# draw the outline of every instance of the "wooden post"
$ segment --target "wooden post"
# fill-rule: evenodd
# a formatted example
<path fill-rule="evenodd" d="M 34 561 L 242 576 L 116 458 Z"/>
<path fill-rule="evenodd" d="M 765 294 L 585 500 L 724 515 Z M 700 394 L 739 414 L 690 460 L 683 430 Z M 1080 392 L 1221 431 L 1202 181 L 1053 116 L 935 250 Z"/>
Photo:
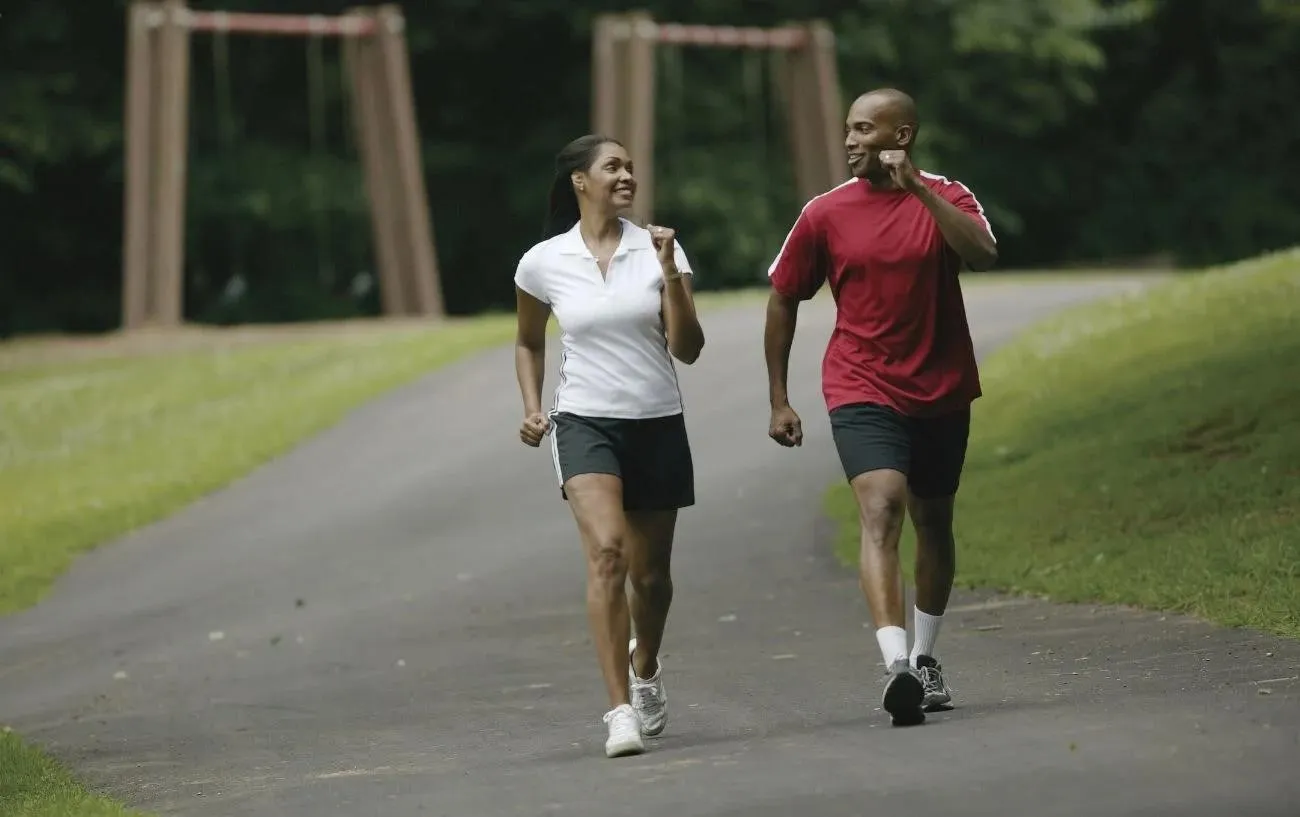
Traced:
<path fill-rule="evenodd" d="M 624 15 L 618 14 L 601 14 L 595 20 L 593 34 L 592 65 L 592 96 L 593 100 L 591 126 L 592 131 L 621 139 L 624 133 L 624 120 L 621 114 L 620 105 L 626 93 L 626 84 L 623 79 L 621 68 L 623 63 L 616 38 L 617 28 L 628 25 Z"/>
<path fill-rule="evenodd" d="M 593 35 L 592 71 L 593 83 L 592 130 L 618 139 L 624 143 L 635 164 L 638 187 L 636 199 L 629 215 L 634 222 L 645 224 L 652 218 L 654 205 L 656 46 L 656 25 L 648 12 L 641 11 L 623 14 L 602 14 L 596 19 Z"/>
<path fill-rule="evenodd" d="M 795 179 L 799 197 L 805 202 L 826 191 L 825 161 L 822 157 L 825 143 L 820 109 L 810 47 L 806 45 L 790 52 L 786 62 L 788 98 L 788 120 Z"/>
<path fill-rule="evenodd" d="M 818 20 L 809 24 L 809 45 L 813 77 L 816 84 L 817 120 L 822 127 L 821 148 L 825 177 L 825 188 L 829 189 L 846 180 L 849 174 L 845 158 L 843 131 L 846 113 L 844 109 L 837 69 L 835 37 L 832 29 L 828 23 Z"/>
<path fill-rule="evenodd" d="M 405 21 L 397 5 L 384 5 L 377 9 L 378 30 L 375 35 L 383 74 L 384 96 L 388 101 L 390 143 L 398 174 L 397 194 L 400 198 L 400 215 L 406 224 L 403 232 L 406 275 L 410 294 L 409 305 L 415 314 L 442 316 L 445 312 L 435 252 L 409 67 L 409 57 L 404 35 Z"/>
<path fill-rule="evenodd" d="M 153 321 L 162 326 L 179 326 L 183 318 L 184 231 L 188 142 L 189 32 L 183 17 L 187 10 L 181 0 L 164 0 L 162 5 L 163 19 L 158 34 L 157 62 L 158 92 L 156 110 L 157 141 L 154 147 L 157 172 L 153 180 L 152 256 L 153 260 Z"/>
<path fill-rule="evenodd" d="M 190 11 L 182 0 L 132 0 L 127 35 L 124 210 L 122 264 L 122 326 L 127 330 L 147 324 L 176 325 L 183 322 L 190 45 L 190 31 L 232 31 L 261 35 L 318 36 L 325 34 L 344 38 L 343 51 L 353 97 L 352 112 L 367 187 L 384 314 L 444 315 L 445 310 L 425 186 L 402 15 L 397 5 L 352 10 L 341 19 L 306 15 Z"/>
<path fill-rule="evenodd" d="M 122 329 L 129 330 L 142 326 L 150 319 L 152 308 L 150 295 L 155 266 L 151 257 L 152 205 L 155 105 L 154 81 L 158 73 L 155 69 L 155 26 L 162 14 L 158 3 L 136 0 L 131 5 L 128 18 L 125 102 L 125 154 L 123 212 L 122 288 Z"/>
<path fill-rule="evenodd" d="M 393 160 L 385 134 L 387 100 L 378 58 L 378 46 L 372 37 L 344 39 L 343 53 L 352 88 L 354 126 L 369 200 L 372 232 L 382 312 L 386 315 L 404 315 L 413 311 L 404 283 L 400 217 Z M 350 9 L 348 15 L 374 20 L 375 16 L 371 9 Z"/>
<path fill-rule="evenodd" d="M 637 193 L 631 211 L 633 218 L 644 224 L 652 222 L 654 210 L 655 163 L 654 159 L 656 67 L 655 57 L 656 39 L 656 26 L 649 13 L 640 11 L 629 14 L 627 18 L 630 29 L 626 49 L 626 72 L 621 95 L 627 104 L 626 132 L 623 138 L 636 167 Z"/>

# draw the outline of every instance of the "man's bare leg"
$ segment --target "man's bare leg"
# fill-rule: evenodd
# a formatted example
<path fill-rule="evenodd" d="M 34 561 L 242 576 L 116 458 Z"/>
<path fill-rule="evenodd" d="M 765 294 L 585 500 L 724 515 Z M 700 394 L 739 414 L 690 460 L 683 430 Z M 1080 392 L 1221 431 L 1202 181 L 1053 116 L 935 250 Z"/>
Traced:
<path fill-rule="evenodd" d="M 884 662 L 891 672 L 882 700 L 882 707 L 888 711 L 895 725 L 909 725 L 922 722 L 925 716 L 921 709 L 922 689 L 919 678 L 912 673 L 908 657 L 904 587 L 898 553 L 898 547 L 907 505 L 908 490 L 906 474 L 890 469 L 878 469 L 858 475 L 851 482 L 859 506 L 861 531 L 859 569 L 859 581 L 871 615 Z"/>

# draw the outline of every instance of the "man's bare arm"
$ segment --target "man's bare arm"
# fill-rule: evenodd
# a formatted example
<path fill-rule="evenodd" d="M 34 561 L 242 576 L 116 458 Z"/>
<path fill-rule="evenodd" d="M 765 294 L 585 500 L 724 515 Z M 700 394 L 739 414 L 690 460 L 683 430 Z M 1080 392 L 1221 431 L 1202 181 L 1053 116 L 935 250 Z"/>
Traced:
<path fill-rule="evenodd" d="M 787 386 L 789 359 L 796 327 L 799 301 L 772 291 L 767 304 L 764 339 L 764 346 L 769 385 L 769 398 L 772 409 L 789 406 Z"/>
<path fill-rule="evenodd" d="M 914 192 L 932 214 L 944 238 L 973 271 L 989 270 L 996 263 L 998 255 L 996 244 L 991 233 L 976 220 L 927 186 L 922 184 Z"/>

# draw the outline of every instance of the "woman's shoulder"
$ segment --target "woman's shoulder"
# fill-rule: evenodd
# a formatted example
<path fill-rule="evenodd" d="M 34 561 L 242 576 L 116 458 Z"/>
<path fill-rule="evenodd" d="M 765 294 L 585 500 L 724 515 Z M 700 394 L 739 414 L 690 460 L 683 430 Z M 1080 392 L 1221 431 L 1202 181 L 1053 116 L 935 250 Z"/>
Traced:
<path fill-rule="evenodd" d="M 538 241 L 527 248 L 521 256 L 521 259 L 539 259 L 553 253 L 556 249 L 563 235 L 559 235 Z"/>
<path fill-rule="evenodd" d="M 528 268 L 539 271 L 553 265 L 561 245 L 563 234 L 541 240 L 533 244 L 521 254 L 517 263 L 519 269 Z"/>

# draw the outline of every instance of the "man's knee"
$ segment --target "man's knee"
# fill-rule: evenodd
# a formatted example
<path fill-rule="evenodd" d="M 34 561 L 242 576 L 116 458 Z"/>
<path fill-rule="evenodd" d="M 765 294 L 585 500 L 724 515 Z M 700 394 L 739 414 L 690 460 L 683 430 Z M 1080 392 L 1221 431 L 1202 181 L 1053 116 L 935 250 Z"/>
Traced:
<path fill-rule="evenodd" d="M 920 546 L 941 549 L 951 549 L 953 541 L 954 498 L 951 496 L 921 499 L 914 496 L 909 499 L 908 508 Z"/>
<path fill-rule="evenodd" d="M 889 539 L 900 530 L 907 508 L 907 490 L 906 475 L 888 469 L 860 475 L 853 480 L 852 485 L 858 503 L 862 528 L 864 536 L 876 540 Z"/>
<path fill-rule="evenodd" d="M 945 496 L 933 498 L 924 498 L 913 496 L 909 498 L 909 508 L 911 516 L 917 526 L 929 530 L 951 530 L 954 516 L 954 496 Z"/>

